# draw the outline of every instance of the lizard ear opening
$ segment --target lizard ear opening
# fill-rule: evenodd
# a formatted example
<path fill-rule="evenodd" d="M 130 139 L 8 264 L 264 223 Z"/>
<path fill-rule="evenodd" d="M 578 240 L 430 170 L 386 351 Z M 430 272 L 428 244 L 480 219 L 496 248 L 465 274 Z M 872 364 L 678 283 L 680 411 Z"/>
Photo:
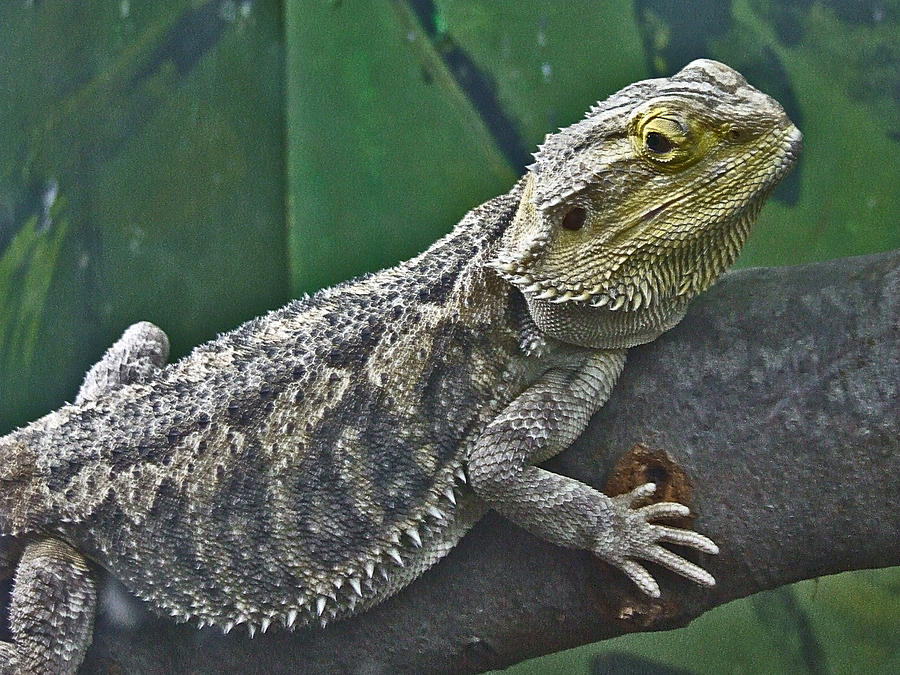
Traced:
<path fill-rule="evenodd" d="M 576 231 L 581 229 L 586 221 L 587 211 L 582 207 L 572 207 L 563 217 L 561 223 L 562 227 L 567 230 Z"/>

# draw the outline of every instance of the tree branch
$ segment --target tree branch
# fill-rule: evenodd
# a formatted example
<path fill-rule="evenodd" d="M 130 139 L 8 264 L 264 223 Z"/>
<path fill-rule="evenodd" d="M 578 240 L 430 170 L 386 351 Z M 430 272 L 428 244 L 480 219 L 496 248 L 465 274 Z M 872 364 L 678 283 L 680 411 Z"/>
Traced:
<path fill-rule="evenodd" d="M 680 466 L 693 486 L 694 526 L 720 544 L 721 555 L 700 560 L 719 582 L 715 589 L 703 590 L 654 567 L 664 595 L 657 603 L 642 597 L 620 574 L 583 552 L 564 550 L 538 540 L 498 517 L 489 514 L 444 561 L 399 595 L 359 617 L 319 630 L 286 633 L 276 630 L 250 640 L 242 630 L 226 636 L 152 617 L 144 610 L 107 612 L 100 618 L 84 672 L 239 672 L 468 672 L 504 666 L 526 658 L 632 631 L 673 628 L 726 601 L 791 582 L 844 570 L 900 564 L 900 527 L 896 491 L 885 484 L 900 475 L 898 411 L 900 372 L 900 251 L 799 267 L 749 270 L 733 273 L 695 303 L 683 323 L 654 343 L 631 351 L 623 380 L 578 444 L 552 463 L 552 468 L 602 488 L 611 465 L 637 442 L 664 451 L 670 459 L 647 466 L 643 454 L 630 455 L 614 477 L 621 483 L 650 476 L 685 498 L 691 487 L 676 481 Z"/>

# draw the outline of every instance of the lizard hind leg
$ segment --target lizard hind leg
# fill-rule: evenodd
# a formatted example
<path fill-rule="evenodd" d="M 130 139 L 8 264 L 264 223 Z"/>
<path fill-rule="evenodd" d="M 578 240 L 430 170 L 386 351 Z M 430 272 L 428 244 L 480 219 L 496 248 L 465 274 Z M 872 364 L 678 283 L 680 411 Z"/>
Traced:
<path fill-rule="evenodd" d="M 75 401 L 79 403 L 94 399 L 110 390 L 122 385 L 146 381 L 165 365 L 169 352 L 169 341 L 164 331 L 150 322 L 138 322 L 127 328 L 119 339 L 105 352 L 103 356 L 87 373 Z"/>
<path fill-rule="evenodd" d="M 28 543 L 16 571 L 10 606 L 9 619 L 12 642 L 0 642 L 0 671 L 3 675 L 15 673 L 74 673 L 82 661 L 91 642 L 96 600 L 96 588 L 86 561 L 75 549 L 57 539 L 45 538 Z"/>
<path fill-rule="evenodd" d="M 15 673 L 74 673 L 83 659 L 91 640 L 96 606 L 95 585 L 83 555 L 58 539 L 44 538 L 26 544 L 17 564 L 9 611 L 12 642 L 0 642 L 0 675 Z M 147 322 L 131 325 L 87 373 L 76 399 L 77 404 L 93 400 L 118 387 L 150 379 L 165 365 L 169 350 L 169 339 L 159 327 Z M 0 560 L 9 569 L 17 551 L 6 542 L 8 550 Z"/>

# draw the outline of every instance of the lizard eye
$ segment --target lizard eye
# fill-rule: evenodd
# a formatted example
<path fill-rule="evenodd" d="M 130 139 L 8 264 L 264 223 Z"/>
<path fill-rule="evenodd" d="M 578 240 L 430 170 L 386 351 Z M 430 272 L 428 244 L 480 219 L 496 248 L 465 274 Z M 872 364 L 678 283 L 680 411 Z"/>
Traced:
<path fill-rule="evenodd" d="M 574 207 L 567 212 L 563 218 L 561 223 L 563 228 L 573 231 L 578 230 L 582 228 L 586 219 L 586 210 L 581 207 Z"/>
<path fill-rule="evenodd" d="M 652 116 L 640 120 L 633 137 L 637 152 L 657 166 L 675 169 L 696 156 L 696 135 L 689 122 L 678 113 L 662 110 Z"/>
<path fill-rule="evenodd" d="M 647 120 L 642 130 L 643 142 L 646 149 L 654 155 L 665 155 L 680 145 L 684 144 L 687 139 L 687 134 L 681 123 L 675 119 L 659 116 Z"/>
<path fill-rule="evenodd" d="M 645 144 L 648 150 L 656 154 L 663 154 L 669 152 L 673 147 L 672 141 L 661 133 L 657 131 L 649 131 L 645 137 Z"/>

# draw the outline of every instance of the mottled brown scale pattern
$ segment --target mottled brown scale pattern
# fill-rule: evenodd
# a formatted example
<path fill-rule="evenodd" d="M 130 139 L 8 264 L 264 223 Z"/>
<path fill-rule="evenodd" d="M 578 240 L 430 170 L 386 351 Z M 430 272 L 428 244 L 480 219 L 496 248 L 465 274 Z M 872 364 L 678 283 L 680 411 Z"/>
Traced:
<path fill-rule="evenodd" d="M 85 443 L 86 457 L 58 456 L 48 466 L 51 498 L 42 512 L 24 514 L 19 529 L 50 525 L 65 503 L 76 523 L 59 527 L 65 538 L 120 575 L 133 591 L 174 610 L 186 607 L 201 619 L 275 616 L 296 607 L 302 619 L 316 617 L 314 601 L 323 585 L 333 594 L 333 578 L 365 575 L 364 561 L 385 559 L 384 551 L 394 547 L 410 558 L 419 552 L 403 534 L 400 547 L 391 537 L 430 521 L 424 507 L 442 500 L 448 513 L 453 505 L 436 495 L 454 483 L 453 470 L 462 465 L 461 452 L 487 419 L 522 388 L 521 372 L 509 367 L 518 351 L 518 333 L 509 318 L 509 290 L 498 293 L 492 305 L 467 306 L 464 293 L 471 284 L 500 285 L 482 269 L 496 233 L 513 214 L 515 192 L 488 204 L 493 223 L 474 211 L 480 229 L 461 228 L 425 254 L 403 266 L 351 282 L 252 321 L 164 370 L 153 384 L 137 384 L 117 390 L 87 408 L 65 407 L 56 414 L 69 420 L 56 429 L 71 442 L 73 422 Z M 363 595 L 379 595 L 380 574 Z M 395 327 L 414 318 L 414 327 L 398 332 Z"/>
<path fill-rule="evenodd" d="M 662 565 L 704 587 L 716 583 L 707 571 L 663 547 L 672 543 L 714 555 L 717 545 L 699 533 L 653 523 L 687 515 L 683 504 L 663 502 L 645 505 L 652 483 L 616 498 L 535 465 L 567 448 L 607 399 L 625 362 L 625 348 L 653 339 L 679 321 L 690 299 L 710 285 L 737 255 L 767 194 L 796 162 L 801 136 L 778 105 L 725 65 L 700 60 L 670 78 L 635 83 L 592 108 L 584 120 L 545 140 L 528 172 L 509 192 L 471 211 L 452 232 L 410 262 L 320 292 L 253 320 L 165 367 L 169 344 L 162 330 L 148 323 L 134 324 L 89 372 L 75 401 L 0 440 L 0 535 L 27 536 L 11 608 L 13 640 L 0 643 L 0 669 L 74 672 L 90 640 L 96 593 L 87 559 L 109 570 L 155 609 L 183 620 L 256 630 L 334 620 L 364 609 L 404 587 L 445 554 L 488 507 L 554 544 L 588 550 L 623 571 L 647 596 L 658 597 L 662 591 L 642 560 Z M 59 636 L 59 645 L 39 654 L 28 627 Z"/>

